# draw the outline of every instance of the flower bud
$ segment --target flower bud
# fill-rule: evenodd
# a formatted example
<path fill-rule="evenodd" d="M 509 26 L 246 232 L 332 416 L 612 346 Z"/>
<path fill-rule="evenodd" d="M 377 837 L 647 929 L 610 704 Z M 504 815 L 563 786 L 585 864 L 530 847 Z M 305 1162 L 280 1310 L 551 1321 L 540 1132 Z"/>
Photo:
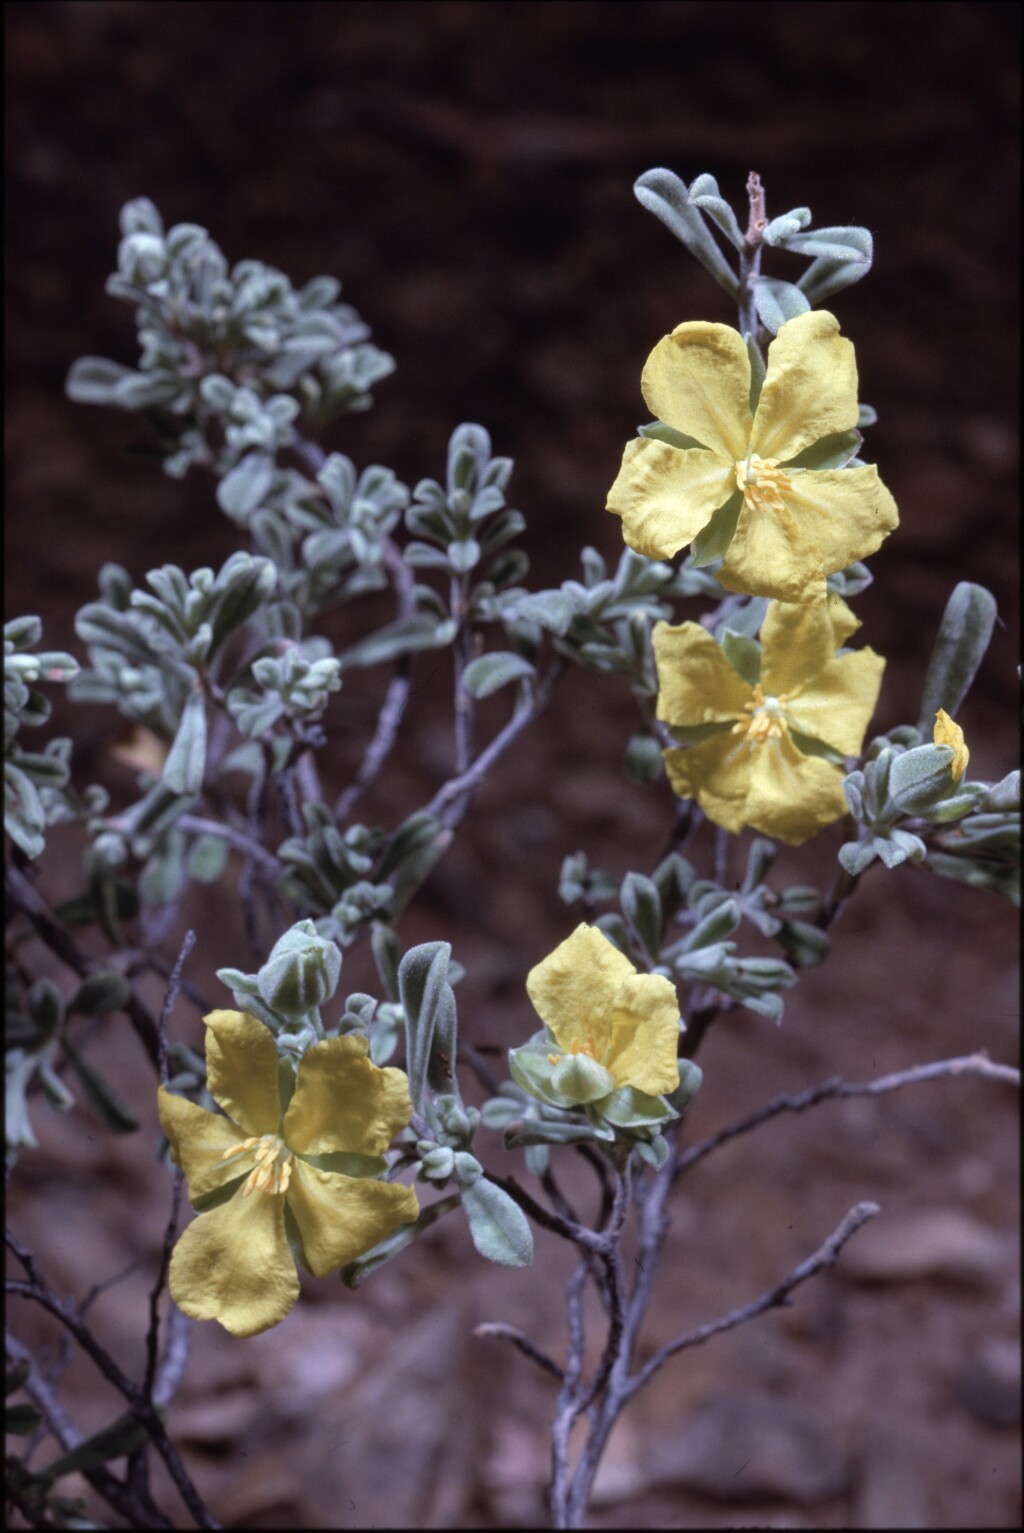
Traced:
<path fill-rule="evenodd" d="M 583 1053 L 564 1054 L 553 1067 L 551 1080 L 554 1087 L 573 1103 L 593 1102 L 607 1096 L 615 1090 L 615 1082 L 609 1071 L 594 1059 Z"/>
<path fill-rule="evenodd" d="M 906 814 L 927 810 L 949 795 L 954 790 L 953 763 L 953 750 L 948 744 L 934 745 L 920 746 L 902 753 L 893 761 L 889 775 L 888 794 L 892 804 Z"/>
<path fill-rule="evenodd" d="M 259 994 L 267 1005 L 284 1016 L 300 1016 L 323 1005 L 333 994 L 339 982 L 342 958 L 335 942 L 319 937 L 312 922 L 307 920 L 296 924 L 275 944 L 267 961 L 256 976 Z"/>

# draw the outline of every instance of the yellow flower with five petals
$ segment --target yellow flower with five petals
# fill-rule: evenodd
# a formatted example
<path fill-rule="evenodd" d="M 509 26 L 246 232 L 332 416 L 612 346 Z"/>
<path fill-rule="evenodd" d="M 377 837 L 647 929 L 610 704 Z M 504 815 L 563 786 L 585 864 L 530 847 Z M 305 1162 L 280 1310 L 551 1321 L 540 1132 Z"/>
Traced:
<path fill-rule="evenodd" d="M 249 1014 L 220 1009 L 206 1017 L 208 1089 L 227 1116 L 219 1116 L 161 1087 L 159 1094 L 160 1119 L 175 1162 L 183 1168 L 198 1216 L 178 1240 L 169 1267 L 170 1294 L 184 1313 L 197 1320 L 215 1319 L 237 1336 L 252 1336 L 281 1322 L 300 1295 L 293 1251 L 314 1276 L 323 1276 L 355 1259 L 387 1236 L 398 1225 L 416 1220 L 419 1205 L 413 1188 L 377 1180 L 386 1165 L 381 1154 L 410 1119 L 411 1103 L 404 1071 L 372 1065 L 365 1036 L 334 1037 L 313 1045 L 300 1060 L 296 1077 L 279 1058 L 273 1035 Z"/>
<path fill-rule="evenodd" d="M 640 973 L 598 928 L 582 924 L 526 977 L 528 996 L 565 1060 L 581 1057 L 594 1062 L 608 1078 L 602 1082 L 597 1069 L 590 1072 L 597 1078 L 590 1094 L 596 1098 L 627 1086 L 653 1098 L 678 1088 L 679 1007 L 675 988 L 665 976 Z"/>
<path fill-rule="evenodd" d="M 836 653 L 859 624 L 841 598 L 833 597 L 822 607 L 772 603 L 762 624 L 759 673 L 752 673 L 750 647 L 733 651 L 746 674 L 740 674 L 723 647 L 699 623 L 657 624 L 652 635 L 659 676 L 658 714 L 677 739 L 693 742 L 664 752 L 669 779 L 678 796 L 695 798 L 708 818 L 735 835 L 746 825 L 790 844 L 799 844 L 847 812 L 841 761 L 859 753 L 879 692 L 885 661 L 868 648 L 856 652 Z"/>
<path fill-rule="evenodd" d="M 853 456 L 855 441 L 841 442 L 858 420 L 857 375 L 853 344 L 839 334 L 838 321 L 827 311 L 810 311 L 785 323 L 768 349 L 766 377 L 752 408 L 752 364 L 742 335 L 725 324 L 684 322 L 652 350 L 642 375 L 642 389 L 647 404 L 680 445 L 643 436 L 628 444 L 606 508 L 622 518 L 624 540 L 639 553 L 658 559 L 669 558 L 696 539 L 695 555 L 702 565 L 723 558 L 718 580 L 728 589 L 794 603 L 823 602 L 826 577 L 875 552 L 898 521 L 895 503 L 873 466 L 814 467 Z"/>

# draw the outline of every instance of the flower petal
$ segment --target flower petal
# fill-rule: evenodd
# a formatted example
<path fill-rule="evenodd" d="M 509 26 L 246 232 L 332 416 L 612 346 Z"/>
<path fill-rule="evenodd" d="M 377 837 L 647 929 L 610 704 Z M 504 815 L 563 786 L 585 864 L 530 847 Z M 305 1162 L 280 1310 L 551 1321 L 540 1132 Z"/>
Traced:
<path fill-rule="evenodd" d="M 603 1063 L 611 1040 L 611 1007 L 622 982 L 636 973 L 634 966 L 597 928 L 582 923 L 548 957 L 530 971 L 526 983 L 527 992 L 534 1007 L 563 1051 L 571 1050 L 573 1043 L 592 1041 L 594 1058 Z"/>
<path fill-rule="evenodd" d="M 831 662 L 839 645 L 859 624 L 839 597 L 832 596 L 821 606 L 776 602 L 770 604 L 761 629 L 762 655 L 761 680 L 765 695 L 790 694 L 805 685 Z"/>
<path fill-rule="evenodd" d="M 734 462 L 746 457 L 752 424 L 749 402 L 751 378 L 750 362 L 745 343 L 737 330 L 724 325 L 700 321 L 683 323 L 654 347 L 643 370 L 641 387 L 646 401 L 655 417 L 701 442 L 718 454 Z"/>
<path fill-rule="evenodd" d="M 169 1141 L 173 1160 L 182 1167 L 187 1181 L 190 1200 L 194 1202 L 239 1175 L 239 1164 L 236 1160 L 225 1166 L 222 1158 L 224 1154 L 240 1145 L 246 1136 L 234 1123 L 203 1108 L 181 1096 L 174 1095 L 161 1086 L 158 1093 L 158 1108 L 161 1125 Z"/>
<path fill-rule="evenodd" d="M 622 518 L 624 539 L 630 547 L 650 558 L 669 558 L 693 540 L 734 489 L 734 465 L 714 452 L 697 449 L 680 449 L 649 438 L 637 438 L 627 444 L 619 472 L 608 494 L 606 509 Z"/>
<path fill-rule="evenodd" d="M 784 492 L 783 499 L 795 518 L 802 535 L 811 543 L 827 576 L 876 552 L 885 538 L 899 523 L 895 500 L 880 479 L 875 464 L 841 470 L 799 471 L 791 476 L 792 488 Z"/>
<path fill-rule="evenodd" d="M 630 1085 L 651 1096 L 673 1091 L 678 1085 L 679 1002 L 674 986 L 665 976 L 635 973 L 625 978 L 616 995 L 611 1015 L 611 1043 L 604 1063 L 619 1087 Z"/>
<path fill-rule="evenodd" d="M 206 1055 L 209 1090 L 220 1106 L 249 1135 L 276 1133 L 280 1124 L 281 1110 L 278 1088 L 278 1055 L 273 1036 L 265 1025 L 246 1013 L 218 1009 L 204 1018 L 207 1027 Z"/>
<path fill-rule="evenodd" d="M 789 738 L 768 742 L 754 749 L 750 778 L 750 790 L 746 808 L 745 823 L 765 834 L 793 845 L 801 844 L 819 830 L 847 813 L 847 804 L 842 785 L 843 774 L 840 768 L 820 758 L 803 755 Z"/>
<path fill-rule="evenodd" d="M 826 744 L 847 756 L 860 755 L 866 729 L 876 706 L 886 661 L 869 648 L 858 651 L 835 658 L 786 705 L 786 718 L 793 728 Z"/>
<path fill-rule="evenodd" d="M 171 1295 L 184 1313 L 195 1320 L 216 1320 L 236 1336 L 253 1336 L 281 1322 L 299 1297 L 299 1283 L 284 1230 L 284 1198 L 256 1192 L 247 1198 L 240 1192 L 218 1207 L 197 1217 L 186 1229 L 174 1249 L 168 1273 Z"/>
<path fill-rule="evenodd" d="M 670 783 L 679 797 L 695 798 L 710 821 L 736 834 L 747 824 L 746 806 L 750 790 L 752 753 L 740 736 L 725 732 L 690 748 L 665 750 L 664 758 Z"/>
<path fill-rule="evenodd" d="M 789 507 L 790 496 L 786 491 L 782 511 L 756 509 L 745 504 L 741 510 L 734 535 L 717 576 L 719 583 L 727 589 L 745 594 L 765 596 L 787 603 L 824 603 L 826 571 L 817 548 Z"/>
<path fill-rule="evenodd" d="M 722 649 L 704 627 L 695 621 L 673 626 L 662 622 L 655 625 L 652 636 L 659 681 L 657 717 L 671 725 L 683 726 L 728 721 L 743 717 L 745 705 L 751 701 L 754 692 L 733 668 Z"/>
<path fill-rule="evenodd" d="M 289 1209 L 299 1227 L 305 1256 L 311 1272 L 318 1278 L 354 1260 L 386 1237 L 399 1224 L 413 1222 L 420 1212 L 415 1190 L 402 1184 L 360 1179 L 322 1171 L 301 1161 L 294 1161 L 292 1178 L 286 1195 Z"/>
<path fill-rule="evenodd" d="M 940 708 L 936 713 L 933 734 L 933 744 L 941 746 L 947 746 L 954 752 L 951 767 L 953 780 L 957 783 L 961 780 L 969 762 L 970 751 L 966 744 L 963 730 L 948 714 L 945 710 Z"/>
<path fill-rule="evenodd" d="M 857 371 L 853 343 L 839 335 L 839 323 L 829 312 L 821 310 L 802 314 L 784 324 L 767 351 L 767 373 L 758 404 L 750 438 L 752 450 L 762 458 L 775 458 L 784 462 L 827 435 L 850 430 L 858 424 Z"/>
<path fill-rule="evenodd" d="M 393 1067 L 381 1068 L 371 1063 L 368 1054 L 369 1046 L 366 1037 L 351 1035 L 318 1042 L 306 1052 L 299 1064 L 295 1091 L 285 1116 L 283 1136 L 289 1148 L 300 1153 L 314 1155 L 342 1151 L 381 1154 L 410 1119 L 412 1108 L 405 1071 Z"/>

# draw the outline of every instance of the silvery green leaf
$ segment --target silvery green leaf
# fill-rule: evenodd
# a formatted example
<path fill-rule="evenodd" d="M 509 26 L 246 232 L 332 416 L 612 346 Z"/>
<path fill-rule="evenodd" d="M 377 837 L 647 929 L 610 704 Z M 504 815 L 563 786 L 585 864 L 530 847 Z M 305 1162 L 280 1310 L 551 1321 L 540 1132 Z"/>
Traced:
<path fill-rule="evenodd" d="M 714 636 L 720 644 L 726 630 L 746 638 L 754 638 L 762 625 L 769 604 L 768 599 L 759 597 L 740 597 L 736 606 L 730 606 L 714 630 Z"/>
<path fill-rule="evenodd" d="M 866 271 L 870 267 L 873 253 L 873 241 L 870 232 L 865 228 L 857 226 L 835 226 L 797 234 L 789 237 L 786 247 L 802 254 L 834 261 L 846 262 L 863 265 Z"/>
<path fill-rule="evenodd" d="M 340 1278 L 345 1285 L 354 1290 L 390 1259 L 406 1248 L 422 1233 L 460 1203 L 459 1194 L 451 1194 L 422 1209 L 414 1222 L 400 1226 L 381 1242 L 340 1270 Z"/>
<path fill-rule="evenodd" d="M 765 1017 L 779 1025 L 781 1023 L 784 1011 L 784 1004 L 782 998 L 777 994 L 769 992 L 761 994 L 740 996 L 740 1002 L 743 1007 Z"/>
<path fill-rule="evenodd" d="M 677 1115 L 663 1096 L 651 1096 L 629 1085 L 615 1091 L 599 1102 L 591 1104 L 591 1110 L 616 1128 L 635 1129 L 661 1124 Z"/>
<path fill-rule="evenodd" d="M 533 1256 L 533 1238 L 529 1223 L 524 1213 L 505 1190 L 484 1178 L 462 1189 L 462 1202 L 469 1224 L 471 1238 L 478 1253 L 491 1262 L 512 1267 L 524 1267 L 531 1263 Z"/>
<path fill-rule="evenodd" d="M 924 686 L 918 726 L 927 739 L 931 736 L 937 711 L 943 709 L 953 717 L 969 689 L 990 641 L 996 617 L 996 601 L 986 588 L 969 582 L 961 582 L 954 588 L 946 607 L 932 654 Z"/>
<path fill-rule="evenodd" d="M 820 928 L 799 920 L 786 920 L 782 924 L 776 939 L 789 959 L 803 967 L 814 967 L 824 961 L 830 950 L 830 940 L 826 933 Z"/>
<path fill-rule="evenodd" d="M 737 633 L 730 627 L 725 627 L 719 639 L 722 650 L 734 670 L 752 688 L 759 684 L 761 665 L 761 645 L 754 639 Z"/>
<path fill-rule="evenodd" d="M 455 997 L 447 978 L 451 946 L 444 942 L 431 942 L 412 948 L 404 956 L 398 968 L 398 991 L 405 1018 L 407 1046 L 407 1068 L 411 1098 L 416 1111 L 421 1109 L 433 1058 L 440 1044 L 450 1065 L 454 1059 Z"/>
<path fill-rule="evenodd" d="M 420 614 L 397 620 L 377 630 L 345 651 L 338 657 L 343 668 L 367 667 L 395 660 L 403 655 L 427 649 L 443 647 L 452 642 L 455 632 L 455 623 L 439 623 L 432 617 Z"/>
<path fill-rule="evenodd" d="M 470 662 L 463 674 L 463 684 L 471 696 L 480 699 L 490 695 L 511 682 L 536 677 L 535 668 L 520 655 L 510 652 L 495 651 L 481 656 Z"/>
<path fill-rule="evenodd" d="M 576 610 L 570 595 L 561 590 L 547 590 L 542 592 L 525 593 L 506 608 L 507 613 L 515 618 L 538 623 L 544 628 L 558 635 L 564 635 L 569 628 Z"/>
<path fill-rule="evenodd" d="M 642 730 L 634 734 L 630 739 L 625 750 L 623 764 L 625 773 L 632 781 L 644 784 L 653 783 L 659 779 L 663 771 L 662 749 L 659 741 L 649 733 Z"/>
<path fill-rule="evenodd" d="M 70 1473 L 86 1474 L 90 1471 L 101 1469 L 112 1460 L 133 1454 L 151 1442 L 149 1431 L 132 1413 L 126 1412 L 109 1425 L 82 1442 L 38 1473 L 49 1484 Z"/>
<path fill-rule="evenodd" d="M 649 958 L 657 964 L 660 955 L 662 916 L 660 897 L 656 884 L 650 879 L 638 873 L 629 872 L 623 880 L 620 892 L 620 902 L 624 913 L 633 927 Z"/>
<path fill-rule="evenodd" d="M 862 429 L 869 427 L 877 423 L 878 417 L 877 410 L 869 404 L 860 401 L 858 408 L 858 415 L 857 428 Z"/>
<path fill-rule="evenodd" d="M 205 694 L 198 690 L 191 693 L 186 702 L 179 727 L 164 764 L 162 779 L 166 787 L 177 794 L 194 794 L 201 790 L 206 760 L 207 733 Z"/>
<path fill-rule="evenodd" d="M 505 1144 L 508 1149 L 528 1148 L 535 1145 L 569 1144 L 593 1142 L 596 1136 L 593 1126 L 588 1122 L 539 1119 L 522 1119 L 505 1133 Z"/>
<path fill-rule="evenodd" d="M 762 232 L 761 238 L 768 246 L 785 247 L 792 236 L 807 228 L 811 221 L 811 210 L 806 207 L 799 207 L 771 220 Z"/>
<path fill-rule="evenodd" d="M 743 493 L 737 489 L 729 497 L 724 504 L 715 511 L 708 522 L 692 541 L 690 548 L 689 564 L 695 570 L 716 562 L 724 558 L 732 541 L 743 504 Z"/>
<path fill-rule="evenodd" d="M 862 873 L 878 855 L 874 837 L 846 843 L 839 849 L 838 860 L 846 872 L 854 877 Z"/>
<path fill-rule="evenodd" d="M 706 445 L 691 437 L 660 421 L 655 421 L 637 428 L 639 435 L 646 439 L 658 441 L 675 448 L 683 450 L 696 449 L 707 450 Z"/>
<path fill-rule="evenodd" d="M 1021 801 L 1020 784 L 1020 770 L 1016 768 L 995 785 L 990 785 L 985 803 L 986 810 L 997 812 L 1019 810 Z"/>
<path fill-rule="evenodd" d="M 68 1010 L 90 1015 L 97 1016 L 121 1009 L 126 1005 L 130 995 L 130 987 L 124 975 L 115 971 L 107 970 L 94 972 L 85 978 L 78 990 L 68 1003 Z"/>
<path fill-rule="evenodd" d="M 738 927 L 741 920 L 741 914 L 738 902 L 732 898 L 725 898 L 716 904 L 709 914 L 705 915 L 685 940 L 681 951 L 686 954 L 694 953 L 699 949 L 711 947 L 725 941 Z"/>
<path fill-rule="evenodd" d="M 691 202 L 712 218 L 737 250 L 743 250 L 744 240 L 732 208 L 721 195 L 716 179 L 708 174 L 701 174 L 691 184 L 689 192 Z"/>
<path fill-rule="evenodd" d="M 863 440 L 861 433 L 855 430 L 830 434 L 821 438 L 785 463 L 786 469 L 795 468 L 817 471 L 839 469 L 845 466 L 856 454 Z"/>
<path fill-rule="evenodd" d="M 785 323 L 810 309 L 810 304 L 806 296 L 796 285 L 775 278 L 757 277 L 753 283 L 754 302 L 759 316 L 766 329 L 774 336 Z"/>
<path fill-rule="evenodd" d="M 187 857 L 186 866 L 189 877 L 199 883 L 212 884 L 219 880 L 226 866 L 229 852 L 228 842 L 218 837 L 205 835 L 199 837 L 193 842 Z"/>
<path fill-rule="evenodd" d="M 739 291 L 738 280 L 707 228 L 699 211 L 692 203 L 686 186 L 678 176 L 666 169 L 656 168 L 643 173 L 634 184 L 634 192 L 639 202 L 664 223 L 687 247 L 733 298 Z"/>
<path fill-rule="evenodd" d="M 164 232 L 164 226 L 160 214 L 152 201 L 145 197 L 138 197 L 130 200 L 122 206 L 119 216 L 119 225 L 123 238 L 138 233 L 147 233 L 160 237 Z"/>
<path fill-rule="evenodd" d="M 244 523 L 266 498 L 273 481 L 275 467 L 274 458 L 256 450 L 246 454 L 219 482 L 216 492 L 217 504 L 235 520 Z"/>
<path fill-rule="evenodd" d="M 755 336 L 748 333 L 745 337 L 745 344 L 750 364 L 751 378 L 749 397 L 749 407 L 752 415 L 756 413 L 767 370 L 765 360 Z"/>
<path fill-rule="evenodd" d="M 114 405 L 118 404 L 117 385 L 125 378 L 138 376 L 133 370 L 108 359 L 88 356 L 76 360 L 69 369 L 65 386 L 68 397 L 76 403 Z"/>

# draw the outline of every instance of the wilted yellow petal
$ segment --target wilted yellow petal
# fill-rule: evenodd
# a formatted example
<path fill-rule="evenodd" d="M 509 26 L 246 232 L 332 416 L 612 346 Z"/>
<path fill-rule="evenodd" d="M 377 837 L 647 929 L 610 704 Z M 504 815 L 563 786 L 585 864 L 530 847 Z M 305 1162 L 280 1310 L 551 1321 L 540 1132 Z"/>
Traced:
<path fill-rule="evenodd" d="M 713 637 L 703 626 L 693 621 L 672 627 L 663 622 L 655 625 L 652 636 L 659 681 L 657 717 L 670 724 L 680 726 L 729 721 L 740 717 L 753 695 L 752 690 L 738 675 Z"/>
<path fill-rule="evenodd" d="M 570 1052 L 574 1043 L 580 1044 L 591 1041 L 593 1058 L 603 1061 L 611 1041 L 611 1003 L 623 982 L 636 973 L 634 966 L 597 928 L 581 923 L 555 951 L 530 971 L 526 983 L 527 992 L 534 1007 L 564 1052 Z"/>
<path fill-rule="evenodd" d="M 936 714 L 933 736 L 933 744 L 950 747 L 953 752 L 951 770 L 954 782 L 959 782 L 963 776 L 969 761 L 970 750 L 966 745 L 963 731 L 943 709 L 939 709 Z"/>
<path fill-rule="evenodd" d="M 611 1042 L 603 1062 L 618 1086 L 630 1085 L 652 1096 L 673 1091 L 678 1085 L 679 1004 L 675 988 L 665 976 L 634 973 L 624 979 L 616 994 L 611 1011 Z"/>
<path fill-rule="evenodd" d="M 734 464 L 715 453 L 698 449 L 679 449 L 651 439 L 637 437 L 626 446 L 620 471 L 609 492 L 606 509 L 622 518 L 624 541 L 648 558 L 669 558 L 693 540 L 732 493 L 734 486 Z"/>
<path fill-rule="evenodd" d="M 414 1221 L 420 1211 L 415 1191 L 407 1186 L 325 1172 L 296 1159 L 287 1197 L 288 1208 L 296 1219 L 310 1271 L 319 1278 L 354 1260 L 389 1235 L 397 1225 Z"/>
<path fill-rule="evenodd" d="M 284 1119 L 283 1136 L 289 1148 L 302 1154 L 318 1155 L 340 1151 L 381 1154 L 409 1120 L 412 1110 L 406 1073 L 398 1068 L 379 1068 L 370 1061 L 368 1040 L 363 1036 L 353 1035 L 326 1039 L 310 1048 L 300 1061 L 295 1091 Z"/>
<path fill-rule="evenodd" d="M 216 1320 L 236 1336 L 252 1336 L 281 1322 L 299 1297 L 299 1283 L 284 1230 L 284 1197 L 257 1193 L 245 1198 L 240 1191 L 212 1211 L 198 1216 L 185 1230 L 173 1251 L 169 1271 L 169 1286 L 173 1299 L 185 1314 L 196 1320 Z"/>
<path fill-rule="evenodd" d="M 188 1184 L 189 1197 L 193 1201 L 221 1187 L 240 1173 L 240 1162 L 224 1163 L 223 1156 L 241 1144 L 247 1136 L 229 1120 L 212 1113 L 181 1096 L 173 1094 L 161 1087 L 158 1093 L 158 1108 L 161 1125 L 170 1145 L 173 1161 L 182 1167 Z"/>
<path fill-rule="evenodd" d="M 681 324 L 653 348 L 642 375 L 642 392 L 654 416 L 731 461 L 746 457 L 752 423 L 749 402 L 751 371 L 746 346 L 739 331 L 724 325 L 700 321 Z"/>
<path fill-rule="evenodd" d="M 281 1113 L 278 1085 L 278 1054 L 273 1036 L 265 1025 L 250 1015 L 238 1011 L 217 1010 L 207 1016 L 206 1057 L 209 1090 L 220 1106 L 249 1135 L 274 1134 L 279 1129 Z"/>
<path fill-rule="evenodd" d="M 886 661 L 868 647 L 833 659 L 786 704 L 786 717 L 791 726 L 800 732 L 821 741 L 846 756 L 860 755 L 866 729 L 876 707 Z"/>
<path fill-rule="evenodd" d="M 758 456 L 786 461 L 825 436 L 855 428 L 858 417 L 856 361 L 853 344 L 840 336 L 838 320 L 825 310 L 805 312 L 784 324 L 768 349 L 766 375 L 751 432 L 751 447 Z"/>

